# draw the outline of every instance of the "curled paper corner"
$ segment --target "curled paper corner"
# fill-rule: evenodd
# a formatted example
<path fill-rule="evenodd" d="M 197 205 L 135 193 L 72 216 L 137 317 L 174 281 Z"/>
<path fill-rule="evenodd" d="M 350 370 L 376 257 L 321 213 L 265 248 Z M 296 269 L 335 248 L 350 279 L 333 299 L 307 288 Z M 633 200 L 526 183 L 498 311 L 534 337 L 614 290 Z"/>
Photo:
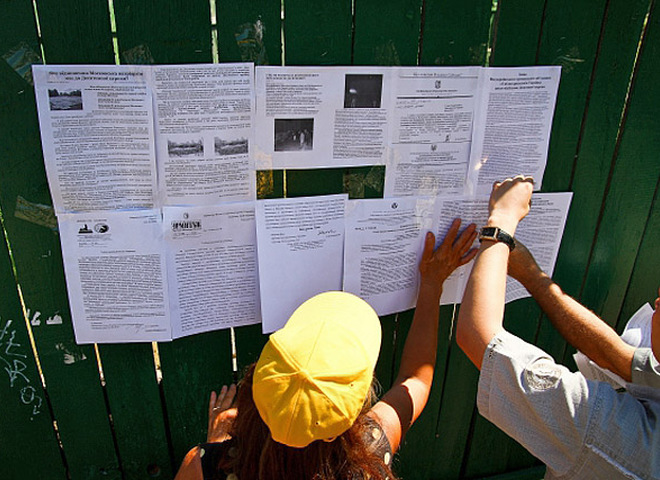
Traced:
<path fill-rule="evenodd" d="M 19 195 L 17 197 L 14 217 L 42 226 L 49 228 L 55 232 L 57 232 L 58 228 L 56 217 L 52 206 L 30 202 Z"/>
<path fill-rule="evenodd" d="M 147 65 L 154 64 L 155 62 L 153 57 L 148 46 L 146 45 L 142 44 L 136 46 L 121 53 L 122 60 L 124 64 L 135 65 Z"/>
<path fill-rule="evenodd" d="M 238 26 L 234 35 L 241 57 L 242 61 L 247 62 L 253 62 L 257 65 L 268 65 L 268 58 L 263 41 L 263 34 L 266 28 L 260 18 L 253 23 L 245 23 Z"/>
<path fill-rule="evenodd" d="M 2 59 L 20 76 L 32 86 L 33 82 L 31 66 L 33 64 L 42 64 L 42 57 L 32 49 L 27 42 L 21 42 L 2 55 Z"/>

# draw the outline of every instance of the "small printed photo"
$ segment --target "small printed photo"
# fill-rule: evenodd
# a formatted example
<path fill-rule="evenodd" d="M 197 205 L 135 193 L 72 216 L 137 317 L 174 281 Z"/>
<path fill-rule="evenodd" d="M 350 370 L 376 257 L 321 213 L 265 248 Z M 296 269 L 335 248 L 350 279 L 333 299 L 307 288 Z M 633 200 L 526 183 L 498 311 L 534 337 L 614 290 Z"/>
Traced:
<path fill-rule="evenodd" d="M 196 138 L 192 139 L 177 141 L 168 139 L 167 143 L 168 155 L 170 157 L 190 157 L 188 156 L 202 157 L 204 154 L 203 138 Z"/>
<path fill-rule="evenodd" d="M 248 154 L 248 138 L 239 138 L 231 140 L 227 140 L 216 137 L 214 139 L 214 148 L 216 155 L 224 156 L 231 155 Z"/>
<path fill-rule="evenodd" d="M 345 80 L 344 108 L 381 108 L 382 81 L 382 75 L 378 74 L 346 74 Z"/>
<path fill-rule="evenodd" d="M 55 111 L 78 110 L 83 110 L 82 94 L 81 90 L 60 91 L 56 89 L 48 89 L 50 111 Z"/>
<path fill-rule="evenodd" d="M 290 151 L 313 150 L 313 141 L 314 119 L 309 117 L 308 119 L 274 119 L 274 151 Z"/>

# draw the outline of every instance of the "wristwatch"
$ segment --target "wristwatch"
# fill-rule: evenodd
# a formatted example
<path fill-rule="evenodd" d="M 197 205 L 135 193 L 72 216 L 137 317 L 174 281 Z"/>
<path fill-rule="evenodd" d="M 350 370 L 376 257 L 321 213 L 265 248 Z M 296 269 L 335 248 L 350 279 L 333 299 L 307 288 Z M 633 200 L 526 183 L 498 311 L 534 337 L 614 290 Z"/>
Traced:
<path fill-rule="evenodd" d="M 483 227 L 480 231 L 479 238 L 480 243 L 484 240 L 490 240 L 496 242 L 502 242 L 506 244 L 512 251 L 515 247 L 515 241 L 513 237 L 509 234 L 503 230 L 498 227 Z"/>

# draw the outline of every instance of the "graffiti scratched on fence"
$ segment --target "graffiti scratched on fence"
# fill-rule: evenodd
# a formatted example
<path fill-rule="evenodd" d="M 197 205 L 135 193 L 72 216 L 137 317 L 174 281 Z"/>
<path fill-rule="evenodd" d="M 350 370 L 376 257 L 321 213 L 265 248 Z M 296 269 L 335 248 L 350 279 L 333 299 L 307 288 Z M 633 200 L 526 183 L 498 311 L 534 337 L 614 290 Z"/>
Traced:
<path fill-rule="evenodd" d="M 12 390 L 16 389 L 21 403 L 32 407 L 31 418 L 41 413 L 42 409 L 43 399 L 38 393 L 39 383 L 35 386 L 33 381 L 28 377 L 28 366 L 27 362 L 29 351 L 29 347 L 23 345 L 16 340 L 16 328 L 11 328 L 13 321 L 9 319 L 3 322 L 0 318 L 0 358 L 0 362 L 8 376 L 9 386 Z"/>

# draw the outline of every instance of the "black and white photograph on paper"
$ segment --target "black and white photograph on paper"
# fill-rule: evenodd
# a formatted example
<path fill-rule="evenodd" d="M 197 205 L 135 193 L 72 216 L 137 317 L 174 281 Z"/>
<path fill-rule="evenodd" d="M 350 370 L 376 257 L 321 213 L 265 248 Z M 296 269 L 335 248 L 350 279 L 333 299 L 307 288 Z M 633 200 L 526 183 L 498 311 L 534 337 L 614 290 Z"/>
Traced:
<path fill-rule="evenodd" d="M 202 157 L 204 154 L 203 138 L 192 138 L 178 141 L 176 140 L 168 139 L 167 143 L 168 157 L 188 157 L 193 156 L 198 157 Z"/>
<path fill-rule="evenodd" d="M 380 108 L 383 82 L 383 76 L 380 74 L 346 74 L 345 79 L 344 108 Z"/>
<path fill-rule="evenodd" d="M 243 137 L 229 140 L 226 140 L 221 138 L 215 137 L 214 140 L 214 150 L 216 154 L 220 156 L 233 155 L 248 154 L 248 139 Z"/>
<path fill-rule="evenodd" d="M 60 91 L 57 89 L 49 89 L 48 91 L 50 111 L 83 110 L 82 94 L 81 90 Z"/>
<path fill-rule="evenodd" d="M 305 119 L 274 119 L 274 151 L 292 151 L 313 150 L 314 118 L 307 118 Z"/>

